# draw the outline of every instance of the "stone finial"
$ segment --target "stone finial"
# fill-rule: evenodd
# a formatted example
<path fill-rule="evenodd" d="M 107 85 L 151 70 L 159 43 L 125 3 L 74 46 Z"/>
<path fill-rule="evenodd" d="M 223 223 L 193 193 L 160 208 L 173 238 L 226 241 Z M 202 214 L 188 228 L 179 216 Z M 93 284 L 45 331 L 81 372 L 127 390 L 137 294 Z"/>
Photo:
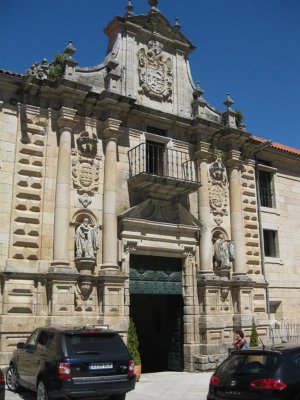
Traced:
<path fill-rule="evenodd" d="M 226 99 L 223 103 L 227 108 L 228 112 L 229 111 L 231 110 L 231 106 L 235 103 L 234 102 L 231 98 L 229 93 L 227 93 L 227 95 Z"/>
<path fill-rule="evenodd" d="M 227 93 L 227 95 L 226 99 L 223 103 L 227 108 L 227 110 L 226 111 L 222 113 L 222 117 L 224 125 L 230 127 L 237 128 L 236 119 L 236 113 L 231 107 L 234 103 L 234 102 L 231 98 L 229 93 Z"/>
<path fill-rule="evenodd" d="M 157 7 L 156 7 L 158 3 L 158 0 L 148 0 L 148 2 L 151 7 L 151 11 L 158 11 Z"/>
<path fill-rule="evenodd" d="M 194 96 L 198 98 L 199 97 L 200 97 L 204 94 L 204 90 L 200 87 L 200 85 L 199 81 L 195 82 L 197 83 L 195 88 L 194 89 Z"/>
<path fill-rule="evenodd" d="M 180 30 L 181 26 L 180 25 L 179 20 L 176 16 L 175 23 L 175 28 L 179 30 Z"/>
<path fill-rule="evenodd" d="M 69 60 L 73 60 L 72 55 L 76 52 L 76 48 L 73 45 L 72 41 L 70 40 L 68 43 L 68 44 L 64 50 L 64 54 L 66 55 Z"/>
<path fill-rule="evenodd" d="M 128 15 L 132 14 L 132 11 L 134 7 L 133 6 L 131 2 L 131 0 L 128 0 L 128 3 L 126 7 L 126 11 L 127 11 L 126 15 Z"/>

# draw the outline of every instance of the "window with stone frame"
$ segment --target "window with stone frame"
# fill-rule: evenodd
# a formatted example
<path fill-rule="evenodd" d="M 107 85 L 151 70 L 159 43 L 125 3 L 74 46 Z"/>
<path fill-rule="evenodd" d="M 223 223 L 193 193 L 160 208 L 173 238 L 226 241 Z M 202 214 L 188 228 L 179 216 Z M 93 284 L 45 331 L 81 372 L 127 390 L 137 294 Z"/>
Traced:
<path fill-rule="evenodd" d="M 263 229 L 264 250 L 264 255 L 267 257 L 279 257 L 278 246 L 278 232 L 274 230 Z"/>
<path fill-rule="evenodd" d="M 259 161 L 258 168 L 258 177 L 259 193 L 259 197 L 261 207 L 275 208 L 274 183 L 274 175 L 277 169 L 272 167 L 266 162 Z"/>

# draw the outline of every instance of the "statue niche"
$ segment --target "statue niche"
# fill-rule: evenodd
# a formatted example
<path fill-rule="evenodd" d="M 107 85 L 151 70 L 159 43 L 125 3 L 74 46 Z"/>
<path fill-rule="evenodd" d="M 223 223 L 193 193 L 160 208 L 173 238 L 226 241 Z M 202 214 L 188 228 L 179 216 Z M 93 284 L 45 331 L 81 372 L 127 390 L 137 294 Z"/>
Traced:
<path fill-rule="evenodd" d="M 230 276 L 231 264 L 233 260 L 234 262 L 235 256 L 235 249 L 233 241 L 226 240 L 223 233 L 219 232 L 215 235 L 214 242 L 214 270 L 215 274 L 221 277 L 225 277 L 229 278 Z"/>
<path fill-rule="evenodd" d="M 95 266 L 96 262 L 96 255 L 99 248 L 99 238 L 98 234 L 99 226 L 97 225 L 92 226 L 89 218 L 85 216 L 81 224 L 76 228 L 75 235 L 75 252 L 76 256 L 75 261 L 77 267 L 83 272 L 90 274 L 91 272 L 91 268 Z"/>

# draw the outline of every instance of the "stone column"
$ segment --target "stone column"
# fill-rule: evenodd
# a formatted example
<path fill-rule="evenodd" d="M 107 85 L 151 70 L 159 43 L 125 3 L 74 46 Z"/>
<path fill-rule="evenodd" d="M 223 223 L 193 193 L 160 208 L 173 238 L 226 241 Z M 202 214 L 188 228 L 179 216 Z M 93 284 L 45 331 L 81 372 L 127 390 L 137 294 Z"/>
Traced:
<path fill-rule="evenodd" d="M 198 159 L 198 171 L 200 175 L 200 179 L 201 185 L 198 190 L 198 206 L 199 220 L 202 225 L 200 235 L 199 254 L 200 274 L 213 274 L 213 265 L 212 244 L 210 214 L 209 191 L 208 168 L 208 161 L 210 154 L 208 150 L 210 145 L 202 141 L 198 146 L 195 154 Z"/>
<path fill-rule="evenodd" d="M 110 118 L 108 118 L 105 124 L 104 133 L 104 139 L 106 146 L 104 168 L 104 179 L 103 212 L 103 260 L 102 269 L 119 269 L 118 262 L 117 219 L 117 143 L 119 127 L 121 123 L 121 121 Z"/>
<path fill-rule="evenodd" d="M 66 266 L 70 265 L 69 254 L 69 239 L 70 207 L 70 193 L 71 171 L 71 143 L 73 128 L 75 123 L 74 119 L 76 112 L 77 111 L 66 107 L 62 107 L 60 111 L 60 116 L 58 120 L 58 125 L 60 129 L 60 135 L 58 155 L 57 166 L 56 193 L 54 219 L 54 241 L 53 256 L 54 260 L 51 265 L 60 266 Z"/>
<path fill-rule="evenodd" d="M 190 249 L 186 248 L 187 257 L 185 258 L 183 270 L 183 293 L 184 309 L 183 307 L 184 315 L 183 319 L 184 327 L 184 370 L 192 372 L 193 371 L 194 355 L 199 354 L 200 348 L 199 321 L 199 307 L 197 289 L 197 275 L 195 259 L 193 252 Z"/>
<path fill-rule="evenodd" d="M 242 209 L 242 196 L 241 189 L 242 185 L 240 167 L 241 169 L 241 164 L 239 160 L 240 152 L 233 149 L 229 154 L 227 165 L 229 168 L 229 177 L 230 199 L 230 210 L 231 232 L 231 237 L 235 246 L 235 259 L 233 263 L 233 276 L 246 275 L 245 269 L 246 263 L 246 257 L 244 233 L 244 229 Z"/>

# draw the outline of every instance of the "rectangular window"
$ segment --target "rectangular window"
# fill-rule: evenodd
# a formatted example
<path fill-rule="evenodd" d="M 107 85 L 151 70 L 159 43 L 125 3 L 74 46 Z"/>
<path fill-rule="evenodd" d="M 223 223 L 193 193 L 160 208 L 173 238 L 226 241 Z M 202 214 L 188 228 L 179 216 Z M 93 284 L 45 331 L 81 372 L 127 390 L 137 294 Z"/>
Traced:
<path fill-rule="evenodd" d="M 147 132 L 153 134 L 161 136 L 166 136 L 166 131 L 162 129 L 150 126 L 147 126 Z"/>
<path fill-rule="evenodd" d="M 274 207 L 273 190 L 273 173 L 263 170 L 259 170 L 259 184 L 260 202 L 261 206 L 266 207 L 270 207 L 270 208 Z"/>
<path fill-rule="evenodd" d="M 91 333 L 87 334 L 83 333 L 73 334 L 66 334 L 65 339 L 67 352 L 69 357 L 73 357 L 82 354 L 86 357 L 88 356 L 95 359 L 95 355 L 100 355 L 100 353 L 102 357 L 109 355 L 110 357 L 108 360 L 112 362 L 111 357 L 112 354 L 127 354 L 127 349 L 121 337 L 117 334 L 108 332 L 109 333 Z"/>
<path fill-rule="evenodd" d="M 277 247 L 278 249 L 277 242 L 277 231 L 263 229 L 264 251 L 264 255 L 267 257 L 279 257 L 278 252 Z"/>

